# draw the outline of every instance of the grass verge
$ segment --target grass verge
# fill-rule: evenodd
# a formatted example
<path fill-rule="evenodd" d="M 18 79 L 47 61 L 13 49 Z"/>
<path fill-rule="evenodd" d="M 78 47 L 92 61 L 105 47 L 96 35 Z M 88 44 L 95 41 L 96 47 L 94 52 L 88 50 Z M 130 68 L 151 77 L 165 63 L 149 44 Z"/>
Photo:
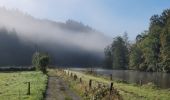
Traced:
<path fill-rule="evenodd" d="M 46 89 L 47 80 L 47 76 L 40 72 L 34 71 L 26 71 L 22 72 L 0 72 L 0 85 L 1 89 L 0 90 L 0 100 L 42 100 Z M 30 90 L 31 94 L 29 95 L 27 95 L 28 88 L 28 84 L 25 82 L 30 82 Z"/>
<path fill-rule="evenodd" d="M 149 84 L 149 85 L 138 86 L 133 84 L 121 83 L 115 81 L 111 81 L 107 79 L 100 77 L 87 74 L 79 72 L 74 71 L 67 70 L 64 70 L 68 73 L 68 71 L 69 71 L 69 73 L 71 73 L 75 74 L 79 77 L 82 77 L 82 80 L 87 81 L 89 81 L 91 79 L 95 81 L 101 82 L 109 85 L 112 82 L 114 82 L 114 88 L 116 88 L 119 92 L 123 98 L 123 100 L 169 100 L 170 98 L 170 90 L 168 89 L 162 89 L 156 88 Z"/>
<path fill-rule="evenodd" d="M 170 89 L 164 89 L 156 88 L 154 85 L 150 84 L 140 86 L 135 84 L 130 84 L 117 81 L 110 81 L 110 80 L 104 77 L 87 74 L 80 72 L 68 70 L 65 70 L 66 73 L 64 74 L 61 73 L 61 71 L 58 71 L 53 69 L 48 72 L 52 73 L 50 74 L 55 76 L 58 75 L 64 79 L 69 85 L 69 87 L 77 92 L 80 96 L 84 96 L 85 95 L 83 89 L 84 88 L 82 84 L 81 85 L 79 81 L 74 81 L 74 80 L 70 78 L 70 74 L 75 75 L 75 73 L 78 77 L 78 80 L 81 76 L 84 86 L 86 87 L 90 79 L 94 81 L 97 81 L 106 84 L 110 85 L 111 82 L 115 83 L 114 84 L 113 86 L 118 90 L 123 99 L 124 100 L 169 100 L 170 98 Z M 68 74 L 69 71 L 69 76 Z M 92 84 L 95 85 L 97 84 Z"/>

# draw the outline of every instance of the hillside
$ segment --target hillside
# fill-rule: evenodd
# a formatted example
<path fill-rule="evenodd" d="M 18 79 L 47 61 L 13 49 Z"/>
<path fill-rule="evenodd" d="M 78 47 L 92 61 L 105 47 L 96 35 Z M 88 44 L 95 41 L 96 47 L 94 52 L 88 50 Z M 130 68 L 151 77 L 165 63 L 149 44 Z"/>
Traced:
<path fill-rule="evenodd" d="M 5 8 L 0 8 L 0 36 L 1 34 L 0 45 L 1 49 L 0 50 L 0 64 L 1 66 L 10 65 L 30 65 L 31 63 L 32 54 L 36 51 L 40 51 L 47 52 L 53 59 L 51 62 L 52 64 L 64 66 L 66 65 L 75 66 L 79 66 L 83 65 L 85 66 L 96 65 L 100 64 L 103 59 L 104 54 L 103 53 L 103 48 L 110 43 L 111 43 L 111 38 L 105 36 L 100 32 L 99 32 L 92 28 L 80 22 L 77 22 L 73 20 L 69 20 L 65 22 L 58 22 L 45 19 L 39 19 L 35 18 L 31 15 L 25 14 L 17 10 L 8 10 Z"/>

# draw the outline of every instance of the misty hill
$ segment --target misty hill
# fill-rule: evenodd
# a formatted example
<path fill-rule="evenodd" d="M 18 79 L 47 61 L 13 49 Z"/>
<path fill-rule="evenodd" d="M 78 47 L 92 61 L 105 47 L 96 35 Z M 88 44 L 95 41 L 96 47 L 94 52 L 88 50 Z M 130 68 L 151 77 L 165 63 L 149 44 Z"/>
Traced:
<path fill-rule="evenodd" d="M 78 32 L 87 32 L 85 33 L 91 32 L 95 32 L 95 30 L 88 26 L 83 24 L 84 23 L 78 22 L 70 19 L 68 20 L 64 23 L 57 22 L 59 23 L 53 22 L 51 20 L 51 23 L 59 27 L 64 30 L 72 31 L 77 33 Z M 49 21 L 50 23 L 50 20 L 46 20 Z"/>
<path fill-rule="evenodd" d="M 80 22 L 72 21 L 74 20 L 69 20 L 64 23 L 60 22 L 57 22 L 45 19 L 38 19 L 31 16 L 27 14 L 25 14 L 17 10 L 8 10 L 4 8 L 0 8 L 0 64 L 1 66 L 12 65 L 30 65 L 31 63 L 32 54 L 36 51 L 38 50 L 39 51 L 46 52 L 50 55 L 52 59 L 51 63 L 56 65 L 71 66 L 85 66 L 100 65 L 103 60 L 104 53 L 103 55 L 104 47 L 110 43 L 111 43 L 111 39 L 103 35 L 103 34 Z"/>

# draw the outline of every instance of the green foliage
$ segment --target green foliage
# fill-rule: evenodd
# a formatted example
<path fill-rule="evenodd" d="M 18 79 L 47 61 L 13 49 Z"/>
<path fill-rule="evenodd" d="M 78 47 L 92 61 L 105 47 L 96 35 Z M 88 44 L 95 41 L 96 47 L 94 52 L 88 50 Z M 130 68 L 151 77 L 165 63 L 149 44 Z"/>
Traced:
<path fill-rule="evenodd" d="M 105 59 L 106 57 L 105 61 L 107 66 L 112 66 L 112 68 L 117 69 L 126 69 L 128 65 L 128 49 L 127 45 L 128 43 L 124 41 L 127 41 L 127 37 L 126 39 L 123 39 L 123 38 L 119 36 L 115 38 L 112 43 L 110 47 L 109 45 L 106 49 L 105 47 Z"/>
<path fill-rule="evenodd" d="M 37 69 L 35 70 L 40 70 L 39 62 L 38 58 L 39 59 L 40 54 L 41 53 L 38 52 L 34 53 L 34 54 L 32 58 L 32 62 L 33 66 Z"/>
<path fill-rule="evenodd" d="M 170 28 L 168 29 L 167 27 L 164 31 L 164 34 L 161 34 L 161 53 L 160 58 L 161 56 L 161 62 L 160 62 L 162 66 L 163 71 L 166 72 L 170 72 Z"/>
<path fill-rule="evenodd" d="M 141 42 L 139 45 L 143 55 L 142 56 L 144 60 L 141 63 L 145 64 L 147 66 L 146 69 L 143 70 L 150 71 L 155 71 L 157 70 L 156 66 L 157 67 L 156 63 L 158 62 L 159 58 L 158 54 L 160 50 L 159 49 L 159 40 L 155 37 L 150 35 L 148 36 L 142 41 Z"/>
<path fill-rule="evenodd" d="M 122 69 L 126 68 L 127 65 L 129 65 L 128 67 L 129 69 L 133 69 L 145 71 L 157 71 L 170 72 L 170 9 L 167 9 L 166 11 L 165 9 L 161 15 L 153 15 L 150 19 L 150 23 L 149 30 L 137 35 L 136 39 L 136 43 L 135 43 L 129 48 L 128 42 L 126 37 L 128 36 L 126 35 L 125 34 L 124 38 L 120 37 L 116 37 L 113 42 L 111 46 L 106 48 L 105 51 L 107 52 L 105 52 L 107 64 L 108 66 L 111 62 L 113 64 L 113 68 L 117 68 L 117 69 L 121 68 Z"/>
<path fill-rule="evenodd" d="M 141 69 L 141 65 L 139 64 L 141 64 L 143 59 L 142 58 L 142 52 L 140 48 L 136 45 L 134 45 L 131 47 L 131 51 L 129 57 L 129 68 L 132 69 L 137 69 L 142 70 L 143 66 Z"/>
<path fill-rule="evenodd" d="M 120 69 L 126 69 L 127 67 L 128 61 L 128 57 L 127 59 L 128 55 L 127 57 L 128 53 L 128 50 L 125 44 L 125 42 L 122 37 L 116 37 L 112 44 L 112 48 L 113 62 L 113 68 Z"/>
<path fill-rule="evenodd" d="M 166 11 L 165 9 L 161 15 L 156 15 L 152 16 L 150 20 L 150 24 L 149 31 L 138 35 L 136 38 L 136 42 L 132 48 L 131 49 L 129 58 L 129 68 L 146 71 L 159 71 L 170 72 L 170 50 L 170 28 L 170 9 L 167 9 Z"/>
<path fill-rule="evenodd" d="M 36 52 L 33 56 L 32 62 L 33 66 L 37 69 L 35 70 L 39 70 L 43 72 L 44 73 L 46 73 L 46 69 L 48 64 L 49 64 L 49 56 L 47 54 Z"/>
<path fill-rule="evenodd" d="M 113 58 L 112 57 L 111 47 L 109 46 L 107 46 L 104 51 L 105 53 L 105 68 L 110 69 L 112 69 Z"/>

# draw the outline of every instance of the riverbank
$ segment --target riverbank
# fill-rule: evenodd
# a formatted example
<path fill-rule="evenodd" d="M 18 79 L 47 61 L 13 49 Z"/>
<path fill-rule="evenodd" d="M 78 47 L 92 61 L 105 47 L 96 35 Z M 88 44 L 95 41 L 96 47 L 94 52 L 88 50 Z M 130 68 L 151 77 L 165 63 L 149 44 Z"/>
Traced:
<path fill-rule="evenodd" d="M 170 73 L 158 72 L 143 72 L 135 70 L 111 70 L 96 68 L 91 69 L 83 68 L 71 68 L 68 70 L 71 70 L 81 72 L 88 72 L 86 71 L 90 72 L 90 71 L 96 74 L 96 75 L 105 77 L 110 78 L 111 75 L 112 77 L 112 79 L 115 80 L 122 81 L 132 84 L 137 84 L 141 85 L 142 83 L 142 85 L 146 84 L 151 83 L 155 84 L 156 86 L 161 88 L 164 89 L 170 88 L 170 81 L 169 76 L 170 78 Z"/>
<path fill-rule="evenodd" d="M 70 89 L 75 92 L 81 96 L 81 99 L 78 100 L 122 100 L 122 99 L 117 90 L 113 88 L 113 87 L 106 84 L 102 84 L 102 82 L 98 83 L 97 80 L 95 83 L 92 79 L 90 84 L 88 80 L 84 80 L 84 78 L 81 78 L 72 73 L 72 74 L 70 73 L 66 74 L 66 71 L 65 71 L 61 69 L 51 69 L 53 70 L 49 70 L 48 73 L 49 73 L 53 76 L 61 77 L 65 82 L 66 83 L 68 84 Z M 77 100 L 75 99 L 70 99 L 73 100 Z"/>
<path fill-rule="evenodd" d="M 68 70 L 64 70 L 67 72 L 65 73 L 70 73 L 75 74 L 79 77 L 82 77 L 84 81 L 85 80 L 87 81 L 91 79 L 91 80 L 101 82 L 109 85 L 112 81 L 114 84 L 114 88 L 116 88 L 119 92 L 123 99 L 124 100 L 169 100 L 170 96 L 170 90 L 168 89 L 160 89 L 155 87 L 154 85 L 150 84 L 139 86 L 139 85 L 123 83 L 119 82 L 113 80 L 113 81 L 108 80 L 110 79 L 106 79 L 101 77 L 95 76 L 88 74 L 83 73 L 75 71 Z"/>

